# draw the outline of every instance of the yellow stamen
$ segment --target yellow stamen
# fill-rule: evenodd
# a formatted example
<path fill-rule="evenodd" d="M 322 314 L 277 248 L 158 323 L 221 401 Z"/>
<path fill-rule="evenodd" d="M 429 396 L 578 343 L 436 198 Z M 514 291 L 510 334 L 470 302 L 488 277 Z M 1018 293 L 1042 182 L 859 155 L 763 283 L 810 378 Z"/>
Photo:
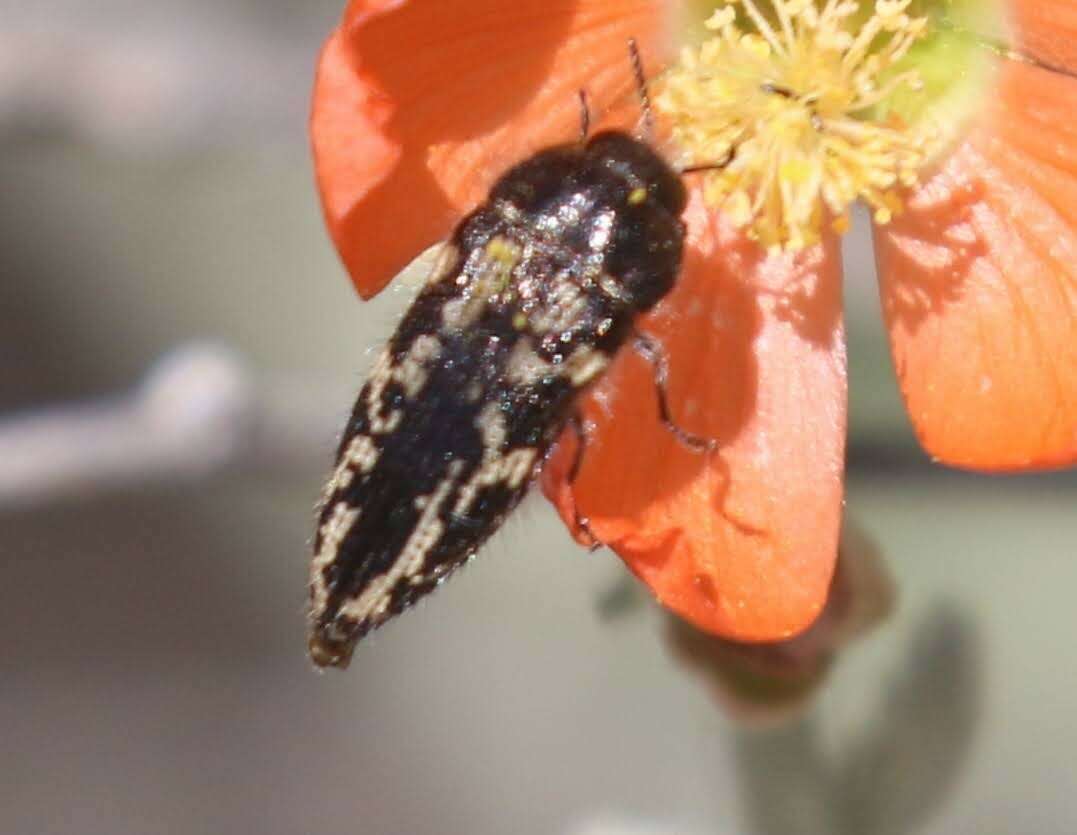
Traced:
<path fill-rule="evenodd" d="M 727 167 L 704 173 L 703 196 L 766 246 L 795 250 L 818 242 L 828 212 L 832 230 L 846 230 L 849 205 L 860 198 L 872 208 L 877 222 L 886 223 L 902 210 L 897 189 L 916 185 L 918 173 L 933 150 L 937 136 L 926 124 L 912 130 L 895 118 L 879 119 L 880 105 L 900 90 L 919 90 L 922 85 L 917 72 L 895 67 L 926 30 L 927 18 L 911 18 L 906 12 L 912 0 L 869 0 L 864 13 L 858 0 L 727 0 L 704 24 L 714 34 L 697 48 L 688 48 L 659 84 L 655 105 L 670 118 L 675 140 L 694 165 L 733 156 Z"/>

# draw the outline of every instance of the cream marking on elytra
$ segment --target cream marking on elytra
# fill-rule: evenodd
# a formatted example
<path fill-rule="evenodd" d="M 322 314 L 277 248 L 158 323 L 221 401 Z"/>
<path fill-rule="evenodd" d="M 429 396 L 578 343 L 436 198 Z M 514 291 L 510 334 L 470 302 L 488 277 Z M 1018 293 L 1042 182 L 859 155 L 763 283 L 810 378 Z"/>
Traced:
<path fill-rule="evenodd" d="M 460 252 L 457 246 L 447 242 L 441 246 L 427 278 L 427 285 L 434 285 L 450 275 L 454 275 Z"/>
<path fill-rule="evenodd" d="M 357 435 L 348 445 L 325 487 L 322 496 L 322 505 L 327 504 L 336 493 L 347 488 L 354 479 L 355 469 L 364 474 L 370 473 L 376 464 L 381 452 L 369 435 Z"/>
<path fill-rule="evenodd" d="M 508 437 L 508 429 L 505 416 L 497 402 L 490 402 L 485 405 L 475 419 L 475 423 L 481 434 L 484 452 L 484 456 L 498 454 Z"/>
<path fill-rule="evenodd" d="M 558 372 L 556 366 L 541 357 L 537 352 L 530 338 L 522 336 L 513 347 L 505 366 L 505 376 L 508 381 L 514 384 L 527 386 L 536 384 L 546 377 L 555 376 Z"/>
<path fill-rule="evenodd" d="M 482 462 L 467 482 L 462 485 L 453 509 L 454 514 L 461 515 L 467 513 L 481 488 L 505 483 L 510 489 L 516 489 L 532 474 L 539 450 L 531 447 L 523 447 L 506 452 L 502 451 L 508 437 L 508 430 L 504 415 L 497 403 L 488 403 L 475 420 L 482 436 L 483 454 Z"/>
<path fill-rule="evenodd" d="M 618 301 L 626 301 L 627 297 L 623 288 L 614 278 L 604 272 L 598 280 L 598 288 L 607 296 Z"/>
<path fill-rule="evenodd" d="M 588 298 L 576 284 L 566 276 L 559 276 L 554 291 L 541 312 L 529 317 L 531 329 L 539 333 L 547 333 L 567 330 L 579 321 L 588 306 Z"/>
<path fill-rule="evenodd" d="M 336 559 L 342 543 L 359 518 L 361 512 L 360 508 L 352 508 L 346 502 L 342 501 L 334 505 L 331 516 L 320 529 L 321 539 L 319 551 L 314 556 L 311 567 L 311 583 L 312 613 L 324 612 L 328 599 L 328 590 L 324 576 L 324 569 Z"/>
<path fill-rule="evenodd" d="M 392 410 L 385 416 L 382 411 L 383 407 L 382 399 L 386 388 L 393 376 L 393 366 L 391 354 L 388 350 L 384 350 L 378 357 L 370 374 L 368 391 L 366 399 L 367 407 L 367 416 L 372 434 L 390 434 L 397 429 L 403 416 L 400 410 Z"/>
<path fill-rule="evenodd" d="M 372 471 L 380 456 L 381 452 L 368 435 L 357 435 L 348 446 L 342 458 L 342 464 L 356 467 L 361 473 L 366 474 Z"/>
<path fill-rule="evenodd" d="M 428 366 L 441 355 L 442 345 L 436 336 L 424 334 L 415 338 L 402 362 L 393 368 L 392 379 L 400 384 L 408 398 L 415 398 L 425 385 L 429 375 Z"/>
<path fill-rule="evenodd" d="M 588 244 L 592 251 L 597 252 L 603 252 L 609 244 L 616 216 L 613 212 L 604 212 L 596 218 L 594 230 L 588 239 Z"/>
<path fill-rule="evenodd" d="M 443 327 L 448 330 L 462 331 L 474 323 L 481 312 L 481 306 L 476 304 L 474 298 L 470 296 L 466 296 L 445 302 L 441 312 Z"/>
<path fill-rule="evenodd" d="M 471 275 L 465 296 L 445 303 L 442 310 L 442 322 L 445 327 L 454 330 L 464 330 L 474 325 L 481 316 L 489 300 L 501 293 L 511 285 L 513 272 L 521 262 L 523 253 L 518 245 L 501 236 L 495 236 L 485 246 L 470 253 L 461 276 Z"/>
<path fill-rule="evenodd" d="M 354 475 L 353 471 L 347 462 L 342 460 L 334 470 L 330 478 L 323 489 L 319 507 L 326 506 L 336 493 L 347 488 L 354 479 Z"/>
<path fill-rule="evenodd" d="M 587 345 L 580 345 L 561 366 L 561 373 L 568 376 L 570 383 L 575 387 L 581 387 L 589 382 L 605 370 L 609 363 L 609 356 Z"/>
<path fill-rule="evenodd" d="M 528 386 L 537 384 L 545 378 L 559 377 L 568 379 L 571 385 L 578 388 L 588 383 L 603 371 L 609 365 L 609 356 L 587 345 L 581 345 L 561 363 L 554 363 L 544 359 L 534 348 L 530 340 L 522 337 L 517 343 L 508 358 L 505 369 L 506 379 L 514 384 Z"/>
<path fill-rule="evenodd" d="M 511 451 L 504 455 L 497 455 L 483 462 L 469 481 L 463 485 L 453 510 L 455 514 L 462 515 L 468 512 L 481 489 L 503 483 L 512 489 L 516 489 L 530 477 L 536 463 L 538 452 L 535 448 L 523 447 Z"/>
<path fill-rule="evenodd" d="M 421 575 L 426 557 L 444 534 L 444 524 L 439 517 L 441 507 L 452 491 L 464 462 L 454 461 L 449 467 L 446 475 L 433 492 L 427 496 L 420 518 L 400 553 L 386 572 L 372 579 L 361 595 L 344 603 L 340 608 L 338 618 L 353 619 L 357 622 L 379 617 L 385 613 L 392 599 L 393 590 L 401 581 Z"/>

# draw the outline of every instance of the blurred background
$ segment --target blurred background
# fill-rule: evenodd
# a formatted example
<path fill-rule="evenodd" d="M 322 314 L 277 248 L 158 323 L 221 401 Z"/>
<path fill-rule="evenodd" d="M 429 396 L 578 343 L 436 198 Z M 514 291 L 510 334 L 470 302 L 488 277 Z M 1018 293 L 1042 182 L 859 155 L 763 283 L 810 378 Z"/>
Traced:
<path fill-rule="evenodd" d="M 820 627 L 791 646 L 747 650 L 705 639 L 665 616 L 641 593 L 613 554 L 576 548 L 546 503 L 534 496 L 459 580 L 364 643 L 347 674 L 315 674 L 304 653 L 304 600 L 312 511 L 340 428 L 376 347 L 413 291 L 400 286 L 361 306 L 325 237 L 312 183 L 304 126 L 315 51 L 340 14 L 342 0 L 0 1 L 0 341 L 0 832 L 15 835 L 133 835 L 227 831 L 271 833 L 988 833 L 1077 831 L 1077 674 L 1072 597 L 1077 584 L 1077 480 L 1073 473 L 996 479 L 936 469 L 916 447 L 900 405 L 883 337 L 866 236 L 851 236 L 847 271 L 852 401 L 847 513 L 856 524 L 844 544 L 839 595 Z"/>

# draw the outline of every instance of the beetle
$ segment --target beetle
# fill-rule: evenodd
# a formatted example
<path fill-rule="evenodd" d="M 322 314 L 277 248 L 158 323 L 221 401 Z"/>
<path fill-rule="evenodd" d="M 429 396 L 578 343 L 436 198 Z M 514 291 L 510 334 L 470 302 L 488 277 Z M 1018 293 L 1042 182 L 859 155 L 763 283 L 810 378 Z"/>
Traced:
<path fill-rule="evenodd" d="M 680 217 L 688 200 L 680 175 L 647 142 L 620 131 L 604 131 L 588 139 L 587 108 L 584 94 L 582 140 L 545 149 L 515 165 L 495 182 L 486 201 L 461 221 L 442 250 L 436 266 L 372 368 L 344 431 L 320 509 L 310 579 L 309 652 L 316 665 L 346 667 L 357 640 L 428 593 L 468 560 L 522 499 L 552 445 L 570 423 L 579 423 L 575 408 L 579 395 L 600 377 L 620 350 L 631 343 L 655 365 L 660 418 L 689 447 L 707 450 L 709 444 L 677 428 L 670 416 L 664 392 L 665 362 L 660 346 L 635 330 L 634 321 L 671 291 L 681 266 L 685 227 Z M 650 112 L 637 49 L 629 44 L 648 127 Z"/>

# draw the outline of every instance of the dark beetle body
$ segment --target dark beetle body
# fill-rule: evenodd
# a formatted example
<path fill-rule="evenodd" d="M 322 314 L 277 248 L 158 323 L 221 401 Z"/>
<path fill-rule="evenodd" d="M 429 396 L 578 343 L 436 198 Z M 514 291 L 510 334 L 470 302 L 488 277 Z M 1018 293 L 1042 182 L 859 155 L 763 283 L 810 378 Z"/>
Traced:
<path fill-rule="evenodd" d="M 646 145 L 622 133 L 605 132 L 587 142 L 544 150 L 508 171 L 493 187 L 488 201 L 461 222 L 443 252 L 439 266 L 407 312 L 363 388 L 342 439 L 320 514 L 311 579 L 311 656 L 318 665 L 346 666 L 356 641 L 431 590 L 473 555 L 523 497 L 538 467 L 572 415 L 576 396 L 601 374 L 632 333 L 634 319 L 670 291 L 681 264 L 685 192 L 677 174 Z"/>

